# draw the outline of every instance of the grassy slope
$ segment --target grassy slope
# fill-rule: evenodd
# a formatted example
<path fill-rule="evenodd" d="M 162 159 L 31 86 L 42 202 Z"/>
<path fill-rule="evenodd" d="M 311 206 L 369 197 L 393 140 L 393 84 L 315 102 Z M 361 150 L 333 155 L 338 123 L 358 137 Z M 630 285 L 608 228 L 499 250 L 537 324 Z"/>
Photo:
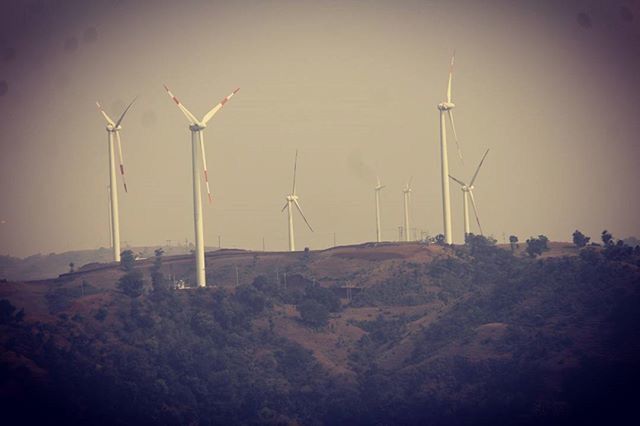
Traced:
<path fill-rule="evenodd" d="M 399 405 L 405 404 L 406 423 L 419 423 L 442 403 L 464 420 L 468 409 L 461 401 L 479 401 L 476 409 L 488 416 L 507 404 L 517 408 L 534 400 L 536 406 L 522 408 L 528 419 L 561 418 L 575 414 L 567 388 L 581 384 L 574 374 L 592 363 L 599 366 L 634 365 L 638 350 L 636 317 L 625 303 L 640 300 L 637 287 L 639 275 L 637 264 L 611 262 L 604 266 L 582 264 L 576 257 L 577 250 L 564 243 L 553 243 L 544 261 L 513 261 L 507 251 L 490 250 L 488 254 L 472 256 L 468 252 L 414 244 L 393 244 L 344 247 L 309 253 L 214 252 L 207 256 L 208 284 L 234 292 L 237 266 L 241 285 L 252 283 L 258 275 L 280 279 L 279 291 L 295 293 L 307 282 L 315 281 L 325 287 L 355 286 L 351 302 L 343 298 L 344 310 L 331 315 L 328 326 L 314 330 L 301 322 L 295 306 L 274 298 L 274 307 L 253 318 L 247 337 L 270 334 L 309 349 L 320 367 L 341 382 L 368 391 L 364 406 L 370 409 L 359 420 L 373 419 L 393 422 Z M 104 352 L 123 343 L 117 333 L 105 332 L 126 327 L 122 320 L 131 309 L 129 299 L 115 292 L 115 282 L 122 273 L 118 268 L 109 267 L 65 276 L 57 280 L 28 283 L 11 283 L 0 285 L 0 295 L 27 312 L 26 321 L 57 325 L 54 342 L 61 347 L 70 347 L 76 335 L 100 336 Z M 168 257 L 163 266 L 165 274 L 188 278 L 192 261 L 187 257 Z M 25 367 L 41 378 L 45 373 L 38 364 L 15 351 L 3 351 L 3 362 Z M 251 348 L 250 358 L 261 359 L 277 350 L 270 339 Z M 101 306 L 110 312 L 104 322 L 94 318 Z M 192 299 L 195 290 L 185 290 L 178 297 Z M 142 270 L 150 268 L 151 260 L 137 263 Z M 286 290 L 283 277 L 286 271 L 288 279 Z M 68 320 L 78 314 L 82 321 Z M 0 342 L 5 346 L 8 332 Z M 426 401 L 436 405 L 425 408 Z"/>

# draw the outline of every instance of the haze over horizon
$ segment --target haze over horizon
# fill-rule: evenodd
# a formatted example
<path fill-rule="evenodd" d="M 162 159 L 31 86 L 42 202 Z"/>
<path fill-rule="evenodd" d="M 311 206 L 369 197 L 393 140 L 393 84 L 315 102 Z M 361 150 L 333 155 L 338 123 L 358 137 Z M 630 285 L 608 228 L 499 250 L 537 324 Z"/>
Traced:
<path fill-rule="evenodd" d="M 188 2 L 104 0 L 90 2 L 49 0 L 5 1 L 0 12 L 0 218 L 0 253 L 16 256 L 109 246 L 107 148 L 104 122 L 94 103 L 99 99 L 111 116 L 117 116 L 134 96 L 140 97 L 123 123 L 122 139 L 129 194 L 119 187 L 121 240 L 135 246 L 164 244 L 166 240 L 193 241 L 190 137 L 186 120 L 161 88 L 165 82 L 190 110 L 200 117 L 237 86 L 242 89 L 209 124 L 204 135 L 214 202 L 204 207 L 205 245 L 216 246 L 219 234 L 225 247 L 261 249 L 264 236 L 267 250 L 287 249 L 287 218 L 280 210 L 290 189 L 295 149 L 299 150 L 297 190 L 305 213 L 316 232 L 312 233 L 296 217 L 296 246 L 320 249 L 339 244 L 375 241 L 374 188 L 378 174 L 386 187 L 381 194 L 383 240 L 397 240 L 402 218 L 402 186 L 413 175 L 412 225 L 433 235 L 442 232 L 437 104 L 444 99 L 450 54 L 457 51 L 453 88 L 457 130 L 465 162 L 457 160 L 453 139 L 448 143 L 451 174 L 468 180 L 485 149 L 491 150 L 477 180 L 475 194 L 485 234 L 502 241 L 503 234 L 525 238 L 543 233 L 553 240 L 569 240 L 575 228 L 596 239 L 604 228 L 618 238 L 640 235 L 640 196 L 633 186 L 639 180 L 640 49 L 640 4 L 631 1 L 493 2 L 357 1 L 192 1 Z M 451 186 L 454 242 L 462 241 L 461 193 L 455 184 Z"/>

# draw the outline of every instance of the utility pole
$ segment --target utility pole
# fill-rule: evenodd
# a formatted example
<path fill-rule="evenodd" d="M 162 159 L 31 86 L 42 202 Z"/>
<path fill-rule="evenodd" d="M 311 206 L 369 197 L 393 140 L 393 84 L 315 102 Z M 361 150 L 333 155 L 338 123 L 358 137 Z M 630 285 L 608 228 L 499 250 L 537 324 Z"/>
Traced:
<path fill-rule="evenodd" d="M 263 236 L 262 241 L 262 250 L 264 253 L 265 249 L 265 239 Z"/>
<path fill-rule="evenodd" d="M 337 233 L 333 232 L 333 247 L 336 247 L 336 234 Z"/>
<path fill-rule="evenodd" d="M 221 237 L 222 236 L 218 235 L 218 247 L 220 250 L 221 246 Z"/>

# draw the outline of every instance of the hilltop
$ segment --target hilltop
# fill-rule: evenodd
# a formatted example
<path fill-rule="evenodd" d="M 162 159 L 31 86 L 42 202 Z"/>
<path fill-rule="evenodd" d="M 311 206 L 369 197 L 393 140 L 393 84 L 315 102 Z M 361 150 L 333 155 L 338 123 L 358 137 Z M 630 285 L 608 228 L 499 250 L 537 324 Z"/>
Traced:
<path fill-rule="evenodd" d="M 97 249 L 77 250 L 59 253 L 37 254 L 23 258 L 6 255 L 0 255 L 0 279 L 5 279 L 11 281 L 26 281 L 47 279 L 68 272 L 70 268 L 70 263 L 74 263 L 74 268 L 78 269 L 81 265 L 90 265 L 96 263 L 112 263 L 113 254 L 110 248 L 101 247 Z M 154 251 L 157 247 L 144 246 L 134 247 L 127 246 L 126 249 L 133 251 L 137 257 L 145 258 L 153 256 Z M 162 246 L 167 255 L 177 255 L 188 254 L 192 247 L 185 245 Z"/>
<path fill-rule="evenodd" d="M 222 250 L 206 253 L 208 289 L 169 290 L 174 281 L 192 279 L 192 256 L 167 256 L 154 266 L 154 258 L 135 262 L 134 270 L 141 271 L 145 286 L 140 296 L 125 295 L 116 284 L 126 273 L 116 264 L 93 265 L 51 280 L 0 284 L 0 299 L 6 299 L 16 308 L 2 326 L 1 390 L 16 411 L 31 412 L 20 396 L 31 395 L 41 403 L 54 401 L 50 415 L 74 423 L 152 422 L 157 423 L 333 423 L 471 424 L 502 421 L 538 424 L 619 420 L 631 413 L 639 367 L 640 254 L 632 249 L 598 248 L 578 249 L 567 243 L 553 243 L 541 259 L 529 259 L 477 236 L 466 246 L 445 246 L 410 243 L 367 244 L 293 253 Z"/>

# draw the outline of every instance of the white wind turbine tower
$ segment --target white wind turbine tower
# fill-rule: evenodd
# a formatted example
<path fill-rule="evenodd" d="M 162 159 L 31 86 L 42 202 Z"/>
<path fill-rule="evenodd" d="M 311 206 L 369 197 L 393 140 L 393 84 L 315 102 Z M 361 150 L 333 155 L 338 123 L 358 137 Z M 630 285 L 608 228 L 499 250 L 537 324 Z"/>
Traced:
<path fill-rule="evenodd" d="M 413 177 L 411 177 L 405 186 L 403 190 L 404 200 L 404 240 L 408 242 L 410 240 L 409 233 L 409 210 L 410 204 L 411 184 Z"/>
<path fill-rule="evenodd" d="M 478 165 L 476 170 L 469 184 L 467 185 L 462 181 L 450 175 L 450 178 L 461 186 L 463 197 L 463 207 L 464 229 L 465 242 L 467 236 L 470 232 L 468 204 L 468 199 L 470 198 L 476 220 L 480 231 L 480 235 L 484 235 L 482 229 L 479 219 L 477 208 L 473 194 L 474 184 L 480 169 L 490 149 L 487 149 Z"/>
<path fill-rule="evenodd" d="M 386 186 L 381 185 L 379 177 L 377 179 L 377 184 L 374 189 L 375 193 L 376 213 L 376 242 L 382 242 L 381 235 L 380 212 L 379 195 L 380 191 Z"/>
<path fill-rule="evenodd" d="M 106 128 L 108 136 L 109 168 L 110 186 L 109 184 L 110 194 L 110 207 L 111 237 L 114 261 L 120 262 L 120 241 L 119 226 L 118 199 L 115 162 L 114 153 L 114 135 L 117 142 L 117 146 L 119 159 L 119 167 L 125 191 L 127 193 L 127 187 L 124 170 L 123 159 L 120 136 L 121 124 L 124 117 L 135 101 L 135 98 L 125 109 L 117 121 L 115 123 L 106 113 L 99 102 L 95 103 L 107 122 Z"/>
<path fill-rule="evenodd" d="M 298 197 L 296 194 L 296 180 L 297 158 L 298 151 L 296 149 L 294 164 L 293 185 L 291 194 L 286 197 L 286 202 L 282 209 L 283 212 L 286 208 L 288 211 L 288 219 L 289 241 L 289 251 L 295 251 L 295 242 L 293 220 L 293 206 L 294 204 L 300 214 L 311 231 L 313 232 L 312 228 L 304 215 L 300 205 L 298 201 Z"/>
<path fill-rule="evenodd" d="M 198 156 L 200 152 L 209 203 L 212 199 L 208 179 L 203 133 L 208 123 L 213 117 L 225 104 L 230 99 L 238 92 L 239 88 L 235 90 L 207 113 L 200 121 L 175 97 L 165 84 L 165 89 L 169 95 L 186 117 L 190 124 L 192 147 L 192 175 L 194 207 L 194 225 L 196 245 L 195 255 L 196 265 L 196 280 L 198 287 L 206 287 L 205 270 L 204 243 L 202 211 L 202 205 L 200 181 L 198 177 Z"/>
<path fill-rule="evenodd" d="M 449 173 L 447 148 L 446 127 L 446 123 L 445 114 L 449 116 L 450 121 L 457 147 L 458 155 L 462 161 L 462 155 L 459 147 L 452 110 L 455 106 L 451 99 L 452 80 L 455 55 L 455 51 L 451 59 L 449 73 L 446 100 L 437 105 L 440 112 L 440 137 L 441 159 L 441 170 L 442 190 L 443 210 L 444 230 L 445 242 L 452 245 L 451 214 L 451 209 L 449 183 L 448 177 Z"/>

